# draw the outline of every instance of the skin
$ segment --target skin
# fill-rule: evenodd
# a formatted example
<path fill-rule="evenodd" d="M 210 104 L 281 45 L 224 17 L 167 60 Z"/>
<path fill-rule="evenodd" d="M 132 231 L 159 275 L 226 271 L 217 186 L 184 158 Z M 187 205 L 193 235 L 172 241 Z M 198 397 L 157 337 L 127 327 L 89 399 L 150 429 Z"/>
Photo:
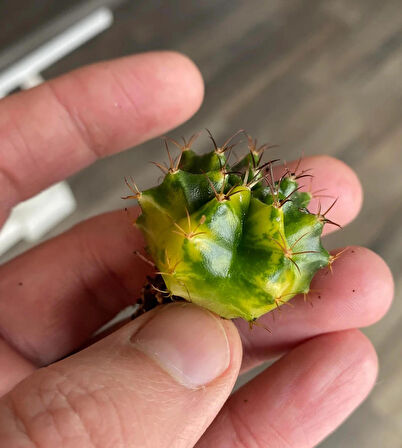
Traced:
<path fill-rule="evenodd" d="M 0 267 L 0 445 L 11 447 L 164 447 L 310 447 L 316 445 L 339 425 L 365 398 L 374 384 L 377 373 L 377 358 L 372 345 L 357 328 L 372 324 L 385 314 L 392 300 L 393 284 L 390 272 L 383 260 L 366 248 L 349 248 L 333 265 L 333 275 L 321 270 L 311 286 L 317 290 L 313 308 L 299 297 L 292 300 L 293 307 L 285 307 L 275 321 L 267 314 L 260 323 L 270 327 L 272 334 L 258 327 L 250 331 L 243 322 L 221 321 L 229 355 L 226 367 L 216 378 L 201 388 L 193 389 L 184 386 L 152 359 L 129 341 L 161 311 L 155 309 L 81 351 L 80 346 L 91 344 L 93 332 L 136 297 L 149 271 L 147 265 L 131 253 L 136 249 L 143 251 L 143 241 L 139 232 L 129 226 L 124 212 L 112 212 L 89 220 Z M 161 52 L 138 55 L 81 69 L 28 91 L 10 96 L 0 102 L 0 222 L 4 222 L 12 206 L 95 161 L 165 132 L 189 118 L 201 105 L 203 94 L 202 78 L 194 63 L 177 53 Z M 305 166 L 313 168 L 313 191 L 323 188 L 340 200 L 327 217 L 344 226 L 358 214 L 362 199 L 361 187 L 355 173 L 341 161 L 325 156 L 306 159 Z M 238 372 L 279 355 L 284 355 L 258 377 L 228 398 Z M 194 305 L 189 305 L 189 322 L 199 312 Z M 332 199 L 322 198 L 323 210 Z M 325 226 L 325 232 L 335 230 L 333 226 Z"/>

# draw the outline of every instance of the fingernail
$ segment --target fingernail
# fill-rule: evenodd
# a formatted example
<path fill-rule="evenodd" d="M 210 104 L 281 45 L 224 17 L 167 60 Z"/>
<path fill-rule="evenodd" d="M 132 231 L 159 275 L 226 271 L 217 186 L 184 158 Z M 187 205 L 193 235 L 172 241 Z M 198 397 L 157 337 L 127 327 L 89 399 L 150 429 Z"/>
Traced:
<path fill-rule="evenodd" d="M 160 309 L 151 320 L 146 323 L 131 339 L 135 346 L 155 361 L 178 382 L 188 388 L 197 388 L 209 383 L 219 376 L 228 368 L 230 360 L 230 350 L 226 333 L 219 318 L 209 312 L 191 304 L 173 304 Z"/>

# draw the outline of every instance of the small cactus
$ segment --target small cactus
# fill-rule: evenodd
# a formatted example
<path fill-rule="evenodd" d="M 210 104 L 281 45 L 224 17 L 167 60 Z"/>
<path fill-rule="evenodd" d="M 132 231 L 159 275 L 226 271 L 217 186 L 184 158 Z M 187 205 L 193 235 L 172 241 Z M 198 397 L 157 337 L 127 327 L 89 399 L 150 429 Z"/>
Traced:
<path fill-rule="evenodd" d="M 165 297 L 178 297 L 197 304 L 229 319 L 240 317 L 250 322 L 285 303 L 298 293 L 309 293 L 311 280 L 318 269 L 330 265 L 332 258 L 322 245 L 320 237 L 325 223 L 330 221 L 321 212 L 314 214 L 306 210 L 312 194 L 299 191 L 298 178 L 311 176 L 304 171 L 298 173 L 287 170 L 278 181 L 274 180 L 272 166 L 275 161 L 262 163 L 262 155 L 267 146 L 257 147 L 257 142 L 247 135 L 249 151 L 246 156 L 229 168 L 229 160 L 233 136 L 219 147 L 210 133 L 214 149 L 200 156 L 190 149 L 197 135 L 181 144 L 169 138 L 180 150 L 180 154 L 175 160 L 171 156 L 168 148 L 168 138 L 165 142 L 170 162 L 170 167 L 158 165 L 166 174 L 160 185 L 142 192 L 131 187 L 143 211 L 135 223 L 143 232 L 147 245 L 147 250 L 163 279 L 164 287 L 154 288 Z"/>

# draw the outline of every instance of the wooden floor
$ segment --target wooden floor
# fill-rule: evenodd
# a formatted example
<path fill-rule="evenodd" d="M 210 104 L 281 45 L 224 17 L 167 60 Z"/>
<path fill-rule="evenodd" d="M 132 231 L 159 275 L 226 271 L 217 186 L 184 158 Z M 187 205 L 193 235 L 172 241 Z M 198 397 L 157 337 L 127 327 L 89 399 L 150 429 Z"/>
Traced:
<path fill-rule="evenodd" d="M 269 0 L 206 0 L 201 2 L 149 0 L 145 2 L 128 2 L 116 9 L 116 22 L 113 28 L 59 63 L 44 75 L 51 77 L 88 62 L 136 52 L 162 48 L 179 50 L 189 55 L 200 67 L 206 82 L 206 98 L 201 111 L 189 122 L 172 134 L 187 135 L 208 126 L 219 139 L 242 127 L 262 139 L 281 144 L 282 158 L 291 159 L 299 156 L 302 150 L 307 154 L 327 153 L 346 161 L 357 171 L 364 185 L 365 203 L 359 218 L 343 231 L 326 239 L 329 247 L 351 244 L 365 245 L 382 255 L 391 266 L 396 279 L 397 295 L 392 311 L 382 322 L 366 330 L 378 350 L 381 368 L 379 379 L 371 396 L 342 427 L 319 446 L 327 448 L 343 447 L 388 448 L 402 447 L 402 128 L 402 4 L 400 0 Z M 102 161 L 71 178 L 70 183 L 78 200 L 78 211 L 58 231 L 85 217 L 122 206 L 120 196 L 124 194 L 123 177 L 131 173 L 143 188 L 154 184 L 159 173 L 151 167 L 145 169 L 145 161 L 161 159 L 163 153 L 159 141 L 153 141 L 135 149 Z"/>

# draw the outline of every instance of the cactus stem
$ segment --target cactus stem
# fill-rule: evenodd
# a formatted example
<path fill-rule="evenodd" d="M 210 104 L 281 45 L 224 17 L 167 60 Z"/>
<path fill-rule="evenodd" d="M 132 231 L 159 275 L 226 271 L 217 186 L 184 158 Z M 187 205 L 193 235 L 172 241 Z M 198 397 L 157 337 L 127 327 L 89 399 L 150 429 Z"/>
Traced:
<path fill-rule="evenodd" d="M 131 183 L 128 181 L 126 177 L 124 179 L 126 184 L 130 190 L 133 194 L 121 198 L 124 199 L 137 199 L 142 196 L 140 195 L 142 194 L 135 183 L 133 179 L 130 176 Z"/>
<path fill-rule="evenodd" d="M 179 137 L 175 140 L 167 137 L 162 142 L 168 154 L 163 163 L 154 163 L 163 173 L 164 179 L 159 186 L 140 192 L 135 184 L 127 181 L 130 197 L 138 198 L 143 214 L 136 220 L 138 228 L 143 231 L 149 253 L 156 265 L 142 257 L 158 274 L 149 280 L 143 295 L 144 304 L 138 312 L 144 312 L 161 303 L 182 300 L 192 301 L 228 319 L 240 317 L 254 325 L 257 318 L 269 310 L 275 311 L 297 294 L 305 294 L 305 301 L 313 275 L 324 265 L 332 272 L 332 264 L 339 254 L 331 256 L 320 243 L 324 224 L 338 225 L 327 218 L 337 202 L 332 200 L 322 208 L 319 200 L 315 211 L 310 213 L 308 206 L 312 198 L 329 192 L 314 191 L 310 169 L 305 169 L 302 157 L 292 166 L 285 166 L 276 177 L 276 160 L 264 156 L 264 151 L 277 145 L 260 144 L 242 129 L 220 143 L 207 128 L 209 153 L 197 155 L 191 147 L 199 134 L 195 134 L 188 140 Z M 234 144 L 241 142 L 248 148 L 241 159 L 232 163 L 235 156 Z M 236 301 L 227 292 L 232 290 L 236 291 Z M 265 262 L 259 262 L 260 256 Z"/>

